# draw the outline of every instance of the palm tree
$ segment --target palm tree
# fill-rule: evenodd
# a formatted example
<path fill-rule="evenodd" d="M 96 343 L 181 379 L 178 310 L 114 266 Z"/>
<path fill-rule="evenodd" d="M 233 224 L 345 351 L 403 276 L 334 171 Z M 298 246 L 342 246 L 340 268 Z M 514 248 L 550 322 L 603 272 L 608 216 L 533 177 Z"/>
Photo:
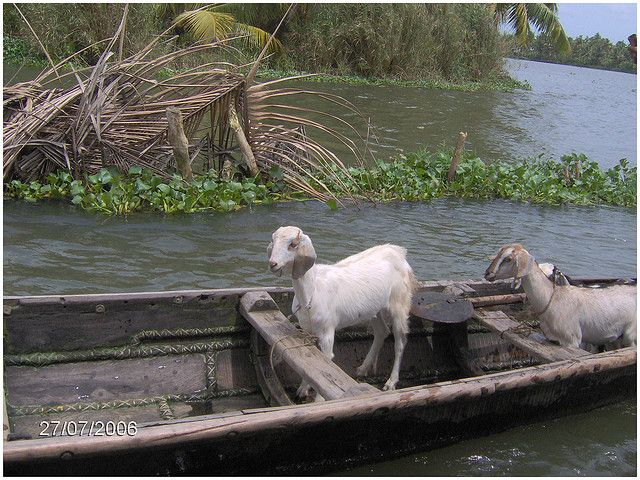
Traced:
<path fill-rule="evenodd" d="M 505 23 L 516 30 L 516 40 L 521 46 L 526 46 L 528 34 L 532 31 L 531 26 L 535 27 L 539 32 L 547 34 L 558 51 L 562 54 L 567 54 L 571 51 L 569 40 L 557 16 L 558 8 L 558 4 L 552 3 L 495 3 L 490 5 L 497 23 Z"/>
<path fill-rule="evenodd" d="M 258 27 L 237 20 L 233 5 L 217 4 L 209 5 L 194 3 L 180 4 L 158 4 L 158 13 L 160 17 L 172 20 L 176 25 L 192 35 L 196 39 L 200 41 L 216 41 L 239 35 L 243 35 L 248 46 L 262 49 L 269 39 L 270 33 Z M 281 53 L 282 45 L 278 39 L 274 38 L 269 46 L 268 53 Z"/>

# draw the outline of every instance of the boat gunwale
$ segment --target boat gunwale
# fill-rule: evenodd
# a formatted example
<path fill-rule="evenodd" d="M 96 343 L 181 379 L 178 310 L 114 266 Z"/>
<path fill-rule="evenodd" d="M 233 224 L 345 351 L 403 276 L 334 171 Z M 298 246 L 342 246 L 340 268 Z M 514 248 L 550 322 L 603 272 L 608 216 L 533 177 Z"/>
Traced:
<path fill-rule="evenodd" d="M 212 295 L 216 296 L 231 295 L 240 295 L 248 292 L 265 291 L 269 293 L 292 293 L 294 289 L 290 286 L 273 286 L 236 287 L 205 289 L 169 290 L 133 292 L 95 293 L 34 295 L 15 295 L 3 296 L 3 302 L 25 302 L 25 304 L 32 304 L 52 302 L 58 303 L 62 299 L 76 303 L 83 301 L 108 300 L 114 300 L 166 298 L 181 296 L 195 297 L 201 295 Z M 454 284 L 474 285 L 493 285 L 497 288 L 502 285 L 512 283 L 510 279 L 498 280 L 490 282 L 482 278 L 467 279 L 427 280 L 418 281 L 418 289 L 445 287 Z M 636 279 L 629 277 L 570 277 L 575 281 L 582 283 L 607 283 L 617 281 L 621 279 L 631 281 Z"/>
<path fill-rule="evenodd" d="M 78 458 L 93 456 L 100 453 L 116 454 L 144 448 L 167 448 L 219 439 L 233 432 L 248 434 L 265 429 L 281 427 L 283 422 L 289 422 L 291 426 L 318 424 L 331 417 L 333 422 L 348 419 L 355 411 L 360 415 L 372 414 L 380 409 L 397 410 L 420 407 L 427 408 L 453 402 L 460 399 L 480 398 L 520 389 L 531 385 L 530 379 L 534 376 L 536 385 L 559 382 L 596 373 L 600 374 L 629 367 L 637 362 L 637 352 L 635 346 L 612 351 L 566 360 L 490 374 L 480 377 L 472 377 L 346 398 L 308 404 L 241 410 L 215 417 L 201 416 L 185 419 L 140 424 L 136 436 L 126 437 L 55 437 L 5 442 L 3 450 L 4 463 L 17 463 L 35 460 L 57 460 L 67 452 Z M 602 369 L 601 361 L 607 364 Z"/>

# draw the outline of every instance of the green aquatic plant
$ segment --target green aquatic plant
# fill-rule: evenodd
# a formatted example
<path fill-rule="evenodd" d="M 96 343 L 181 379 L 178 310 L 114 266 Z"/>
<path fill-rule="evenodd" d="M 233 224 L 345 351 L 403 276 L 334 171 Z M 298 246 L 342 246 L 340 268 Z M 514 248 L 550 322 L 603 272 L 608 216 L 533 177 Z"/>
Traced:
<path fill-rule="evenodd" d="M 5 197 L 18 198 L 33 202 L 44 199 L 69 198 L 72 203 L 86 210 L 111 215 L 124 215 L 139 210 L 153 210 L 168 213 L 189 213 L 206 210 L 225 211 L 232 211 L 246 205 L 270 203 L 281 198 L 280 187 L 276 182 L 259 183 L 255 178 L 246 178 L 241 181 L 219 179 L 216 171 L 212 170 L 187 182 L 179 175 L 175 175 L 170 179 L 159 177 L 149 170 L 133 165 L 126 174 L 112 168 L 108 169 L 104 168 L 82 181 L 73 179 L 67 172 L 61 171 L 49 175 L 44 184 L 37 181 L 26 183 L 14 179 L 5 186 Z"/>
<path fill-rule="evenodd" d="M 367 77 L 344 74 L 339 75 L 323 74 L 312 74 L 295 70 L 280 70 L 265 68 L 258 69 L 258 75 L 263 78 L 280 78 L 302 76 L 295 80 L 313 83 L 340 83 L 355 86 L 375 86 L 416 87 L 432 89 L 473 92 L 478 91 L 497 91 L 509 93 L 518 90 L 531 90 L 531 86 L 528 82 L 517 80 L 507 76 L 497 76 L 477 81 L 460 80 L 454 81 L 432 79 L 404 80 L 395 78 Z"/>
<path fill-rule="evenodd" d="M 486 162 L 470 152 L 464 152 L 452 183 L 448 183 L 447 176 L 452 156 L 449 150 L 423 151 L 398 156 L 393 162 L 376 161 L 372 166 L 342 168 L 330 165 L 327 172 L 308 179 L 309 184 L 322 183 L 329 191 L 346 192 L 353 197 L 383 202 L 396 201 L 426 201 L 447 196 L 474 199 L 500 198 L 542 204 L 612 205 L 634 207 L 637 202 L 637 170 L 624 159 L 608 170 L 601 169 L 598 163 L 581 154 L 564 155 L 559 161 L 542 158 L 528 159 L 513 163 L 503 162 Z M 309 194 L 292 188 L 284 182 L 284 171 L 275 164 L 266 175 L 242 179 L 221 179 L 214 169 L 187 182 L 178 174 L 168 179 L 156 175 L 150 170 L 134 166 L 124 173 L 114 168 L 104 169 L 77 181 L 67 172 L 61 171 L 48 175 L 44 182 L 12 180 L 5 185 L 5 197 L 21 199 L 32 202 L 44 199 L 66 199 L 86 210 L 112 215 L 124 215 L 141 209 L 168 213 L 189 213 L 201 211 L 233 211 L 248 205 L 267 204 L 278 201 L 310 199 Z M 335 198 L 326 202 L 331 210 L 339 207 Z"/>
<path fill-rule="evenodd" d="M 536 158 L 513 162 L 485 162 L 471 152 L 465 152 L 460 161 L 453 182 L 447 183 L 447 175 L 452 156 L 450 151 L 428 152 L 424 151 L 398 156 L 394 162 L 377 161 L 372 167 L 352 167 L 348 169 L 349 177 L 340 178 L 341 172 L 334 173 L 354 196 L 360 194 L 378 201 L 402 200 L 407 201 L 423 201 L 445 196 L 454 196 L 462 198 L 504 198 L 518 201 L 559 205 L 565 203 L 584 205 L 606 204 L 631 207 L 637 203 L 637 167 L 630 167 L 627 160 L 623 159 L 615 166 L 607 170 L 601 169 L 598 163 L 581 154 L 564 155 L 559 162 L 552 159 Z M 321 178 L 331 189 L 336 180 Z"/>

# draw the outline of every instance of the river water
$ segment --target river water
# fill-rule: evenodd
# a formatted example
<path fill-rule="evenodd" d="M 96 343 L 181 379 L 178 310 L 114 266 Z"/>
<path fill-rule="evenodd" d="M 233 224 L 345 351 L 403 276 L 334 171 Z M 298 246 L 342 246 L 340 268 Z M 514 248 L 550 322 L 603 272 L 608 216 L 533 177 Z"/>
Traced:
<path fill-rule="evenodd" d="M 329 262 L 378 243 L 395 242 L 407 247 L 409 259 L 420 280 L 480 278 L 488 263 L 487 258 L 506 242 L 522 242 L 538 260 L 554 262 L 564 271 L 573 275 L 636 276 L 636 210 L 611 207 L 537 206 L 501 200 L 477 201 L 443 199 L 428 203 L 400 203 L 354 207 L 332 211 L 315 201 L 254 207 L 237 212 L 168 216 L 146 213 L 117 219 L 87 213 L 65 203 L 47 202 L 36 204 L 4 200 L 3 294 L 26 295 L 206 288 L 288 284 L 267 272 L 266 248 L 271 232 L 281 225 L 296 224 L 312 237 L 320 261 Z M 636 163 L 636 89 L 634 75 L 528 62 L 510 62 L 512 73 L 531 82 L 533 91 L 513 93 L 472 93 L 386 87 L 321 86 L 354 102 L 379 130 L 377 156 L 384 158 L 425 145 L 452 144 L 459 130 L 469 131 L 468 145 L 486 158 L 516 158 L 543 153 L 556 157 L 572 151 L 583 152 L 607 167 L 626 157 Z M 371 465 L 340 473 L 347 475 L 636 475 L 636 399 L 584 414 L 538 423 L 444 448 Z"/>

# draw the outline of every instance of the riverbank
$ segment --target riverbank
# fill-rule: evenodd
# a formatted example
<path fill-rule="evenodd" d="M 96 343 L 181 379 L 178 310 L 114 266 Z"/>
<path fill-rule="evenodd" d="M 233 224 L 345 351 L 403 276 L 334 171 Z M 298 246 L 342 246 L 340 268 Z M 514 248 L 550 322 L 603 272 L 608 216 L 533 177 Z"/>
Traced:
<path fill-rule="evenodd" d="M 288 70 L 278 70 L 266 68 L 260 68 L 256 74 L 260 79 L 271 80 L 292 77 L 302 77 L 295 80 L 314 83 L 345 84 L 355 86 L 377 86 L 416 87 L 441 90 L 473 92 L 484 91 L 513 92 L 517 90 L 531 90 L 530 84 L 526 81 L 517 80 L 507 75 L 488 79 L 481 81 L 464 81 L 455 82 L 439 79 L 404 80 L 389 78 L 365 77 L 353 75 L 336 75 Z M 44 56 L 32 51 L 28 45 L 23 40 L 4 36 L 3 57 L 4 62 L 17 70 L 23 65 L 39 69 L 44 69 L 50 66 Z M 182 69 L 175 69 L 165 68 L 159 72 L 158 79 L 161 80 L 192 69 L 186 67 Z"/>
<path fill-rule="evenodd" d="M 349 194 L 353 201 L 391 202 L 396 201 L 426 201 L 447 196 L 468 199 L 486 199 L 497 198 L 540 204 L 611 205 L 635 208 L 637 201 L 637 167 L 630 167 L 625 160 L 607 170 L 602 170 L 596 162 L 577 154 L 563 156 L 559 161 L 548 159 L 525 160 L 513 163 L 501 162 L 486 162 L 470 152 L 464 152 L 452 183 L 446 180 L 452 156 L 450 151 L 443 150 L 435 152 L 422 151 L 399 156 L 392 162 L 378 161 L 371 167 L 349 167 L 347 173 L 337 168 L 314 174 L 314 178 L 306 178 L 314 188 L 330 192 L 334 197 L 327 200 L 328 208 L 337 209 L 339 203 L 349 205 Z M 111 215 L 126 215 L 135 211 L 158 211 L 166 213 L 190 213 L 206 211 L 234 211 L 249 205 L 271 204 L 275 202 L 310 199 L 306 193 L 285 187 L 279 168 L 271 168 L 270 178 L 220 179 L 215 169 L 186 183 L 178 174 L 165 180 L 139 167 L 133 167 L 125 174 L 114 169 L 104 169 L 82 180 L 76 180 L 67 172 L 62 171 L 49 175 L 44 182 L 24 183 L 16 179 L 5 185 L 4 196 L 34 202 L 50 199 L 63 199 L 88 211 Z"/>
<path fill-rule="evenodd" d="M 407 87 L 417 87 L 433 89 L 471 92 L 480 91 L 489 91 L 512 92 L 516 90 L 532 90 L 529 82 L 517 80 L 507 75 L 481 81 L 467 81 L 453 82 L 445 80 L 405 80 L 386 78 L 371 78 L 352 75 L 334 75 L 319 73 L 314 73 L 291 70 L 276 70 L 263 68 L 258 70 L 258 76 L 267 79 L 276 79 L 297 76 L 304 76 L 296 80 L 309 82 L 346 84 L 354 86 L 384 86 Z"/>
<path fill-rule="evenodd" d="M 511 55 L 505 58 L 512 60 L 521 60 L 545 64 L 568 66 L 598 70 L 603 71 L 615 72 L 622 73 L 637 74 L 637 71 L 630 69 L 617 68 L 598 65 L 574 63 L 563 61 L 550 59 L 528 58 L 524 56 Z"/>

